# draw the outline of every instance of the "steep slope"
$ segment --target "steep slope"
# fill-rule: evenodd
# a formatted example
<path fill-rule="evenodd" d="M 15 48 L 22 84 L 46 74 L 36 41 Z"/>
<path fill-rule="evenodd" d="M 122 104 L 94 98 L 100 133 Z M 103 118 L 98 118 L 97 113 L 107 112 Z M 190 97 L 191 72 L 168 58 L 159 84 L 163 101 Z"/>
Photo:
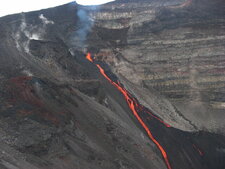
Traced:
<path fill-rule="evenodd" d="M 224 74 L 225 34 L 224 27 L 225 3 L 221 0 L 209 1 L 211 0 L 163 1 L 156 1 L 122 1 L 102 6 L 99 11 L 94 11 L 90 14 L 95 20 L 95 24 L 93 29 L 95 33 L 89 37 L 89 45 L 99 51 L 96 54 L 99 60 L 104 60 L 111 68 L 116 75 L 123 79 L 125 84 L 131 89 L 143 104 L 157 112 L 160 116 L 173 126 L 187 131 L 204 130 L 223 133 L 225 126 L 224 119 Z M 94 43 L 98 40 L 98 44 Z"/>
<path fill-rule="evenodd" d="M 78 168 L 115 168 L 115 169 L 124 167 L 133 168 L 147 168 L 148 166 L 165 168 L 165 165 L 161 158 L 160 154 L 153 145 L 129 116 L 129 109 L 122 97 L 111 86 L 106 84 L 104 79 L 99 78 L 99 74 L 95 68 L 86 61 L 84 53 L 77 51 L 72 55 L 69 47 L 64 40 L 68 39 L 68 34 L 76 31 L 77 27 L 77 17 L 76 13 L 78 6 L 73 3 L 61 7 L 24 14 L 8 16 L 0 19 L 1 26 L 1 42 L 0 46 L 1 70 L 1 91 L 0 128 L 1 156 L 0 168 L 5 169 L 18 168 L 22 169 L 43 168 L 65 169 Z M 108 100 L 104 100 L 106 95 L 110 96 Z M 154 163 L 150 162 L 152 158 L 156 161 Z"/>
<path fill-rule="evenodd" d="M 223 21 L 221 10 L 212 10 L 223 8 L 223 3 L 217 2 L 210 4 L 207 0 L 199 12 L 199 1 L 151 1 L 120 0 L 98 7 L 84 7 L 73 3 L 50 9 L 8 16 L 0 18 L 0 87 L 0 168 L 5 169 L 78 169 L 115 169 L 123 168 L 132 169 L 166 168 L 179 169 L 224 169 L 224 159 L 225 139 L 223 135 L 208 132 L 221 130 L 224 124 L 213 114 L 211 119 L 215 119 L 214 126 L 204 123 L 205 131 L 199 131 L 203 124 L 196 124 L 196 120 L 201 121 L 194 112 L 188 113 L 189 104 L 182 106 L 185 101 L 174 96 L 169 98 L 165 90 L 170 91 L 167 87 L 155 88 L 160 85 L 156 76 L 167 82 L 173 72 L 166 71 L 165 66 L 166 61 L 173 69 L 176 59 L 160 62 L 160 58 L 167 59 L 163 50 L 166 44 L 166 38 L 172 37 L 173 33 L 181 34 L 188 20 L 193 27 L 199 21 L 209 24 L 217 19 L 223 27 Z M 215 31 L 212 37 L 223 42 L 223 31 Z M 195 20 L 190 19 L 194 15 L 193 11 L 197 11 L 196 15 L 205 11 L 209 12 Z M 220 47 L 218 43 L 210 39 L 205 39 L 218 47 L 218 52 L 222 53 L 224 48 Z M 94 63 L 90 63 L 84 56 L 90 51 Z M 193 49 L 179 44 L 179 35 L 177 43 L 181 50 Z M 195 42 L 200 45 L 205 45 L 196 36 Z M 167 50 L 177 52 L 172 44 Z M 182 14 L 178 25 L 173 22 Z M 216 5 L 211 11 L 206 7 Z M 181 67 L 189 66 L 182 61 Z M 191 78 L 191 82 L 196 83 L 195 78 Z M 148 81 L 149 77 L 153 77 L 153 81 Z M 177 85 L 174 90 L 179 92 Z M 215 107 L 214 114 L 218 113 Z M 204 110 L 200 112 L 209 114 Z M 158 50 L 158 55 L 153 54 Z M 185 59 L 180 54 L 181 60 Z M 190 93 L 187 89 L 183 92 Z M 209 53 L 214 55 L 215 51 Z M 184 95 L 185 100 L 189 98 Z M 206 105 L 210 106 L 207 100 Z M 207 31 L 202 34 L 207 35 Z M 161 72 L 159 76 L 159 68 Z"/>

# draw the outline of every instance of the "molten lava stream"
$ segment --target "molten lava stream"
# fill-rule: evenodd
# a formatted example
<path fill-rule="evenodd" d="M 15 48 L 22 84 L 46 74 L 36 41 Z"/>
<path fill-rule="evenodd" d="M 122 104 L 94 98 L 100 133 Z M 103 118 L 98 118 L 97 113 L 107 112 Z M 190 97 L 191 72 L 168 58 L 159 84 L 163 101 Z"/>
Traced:
<path fill-rule="evenodd" d="M 119 82 L 118 83 L 118 84 L 113 81 L 106 75 L 104 70 L 99 64 L 95 64 L 98 68 L 101 74 L 113 85 L 123 94 L 129 107 L 133 113 L 134 115 L 145 130 L 147 133 L 150 139 L 153 141 L 160 151 L 163 157 L 165 162 L 168 169 L 172 169 L 168 159 L 167 154 L 163 148 L 156 139 L 155 139 L 150 130 L 141 118 L 136 110 L 135 105 L 139 107 L 141 107 L 140 106 L 137 101 L 133 98 L 132 97 L 127 90 L 123 88 Z M 94 63 L 94 60 L 92 58 L 90 53 L 89 52 L 86 56 L 86 59 L 93 63 Z M 161 122 L 162 122 L 158 117 L 157 119 Z M 157 116 L 152 115 L 155 117 Z M 150 113 L 149 111 L 148 113 Z M 168 126 L 169 128 L 169 125 Z"/>

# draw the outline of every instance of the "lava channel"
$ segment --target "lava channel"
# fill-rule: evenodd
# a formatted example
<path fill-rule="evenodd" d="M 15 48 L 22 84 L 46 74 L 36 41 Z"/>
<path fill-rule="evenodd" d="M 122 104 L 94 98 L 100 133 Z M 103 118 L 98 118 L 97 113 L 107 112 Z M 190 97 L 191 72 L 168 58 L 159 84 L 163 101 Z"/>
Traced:
<path fill-rule="evenodd" d="M 117 83 L 111 80 L 110 77 L 107 76 L 104 70 L 99 64 L 95 64 L 94 61 L 92 58 L 90 53 L 89 52 L 86 56 L 86 59 L 93 63 L 97 66 L 101 74 L 113 85 L 123 94 L 129 107 L 133 113 L 136 118 L 145 130 L 147 133 L 149 137 L 154 143 L 157 146 L 161 153 L 164 159 L 166 165 L 168 169 L 172 169 L 171 165 L 170 165 L 166 151 L 164 149 L 156 139 L 155 139 L 150 130 L 141 118 L 135 108 L 142 107 L 137 101 L 136 99 L 132 97 L 130 93 L 125 89 L 122 86 L 118 81 Z M 170 127 L 170 125 L 163 123 L 166 127 Z M 162 119 L 161 121 L 159 118 L 155 118 L 157 119 L 162 123 Z M 152 114 L 149 112 L 148 112 L 148 113 Z"/>

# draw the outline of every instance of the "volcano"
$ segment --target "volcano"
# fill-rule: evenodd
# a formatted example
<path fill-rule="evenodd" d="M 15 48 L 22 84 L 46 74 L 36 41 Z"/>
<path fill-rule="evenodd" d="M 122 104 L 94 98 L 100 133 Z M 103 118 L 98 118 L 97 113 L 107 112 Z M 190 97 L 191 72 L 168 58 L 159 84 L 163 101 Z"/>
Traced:
<path fill-rule="evenodd" d="M 11 15 L 0 18 L 0 163 L 0 169 L 157 169 L 225 169 L 225 163 L 225 113 L 225 81 L 224 77 L 225 69 L 225 4 L 223 0 L 118 0 L 99 6 L 81 6 L 74 2 L 65 5 L 33 12 Z"/>

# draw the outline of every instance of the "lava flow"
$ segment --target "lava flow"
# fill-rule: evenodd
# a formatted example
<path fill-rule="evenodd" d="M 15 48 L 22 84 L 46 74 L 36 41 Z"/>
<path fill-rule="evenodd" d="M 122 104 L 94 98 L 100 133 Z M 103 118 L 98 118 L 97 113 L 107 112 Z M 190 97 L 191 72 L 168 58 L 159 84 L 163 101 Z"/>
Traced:
<path fill-rule="evenodd" d="M 157 146 L 161 153 L 163 157 L 165 162 L 168 169 L 172 169 L 168 159 L 167 153 L 166 152 L 156 139 L 155 139 L 150 130 L 145 123 L 141 118 L 137 111 L 137 108 L 143 107 L 137 102 L 138 101 L 134 98 L 133 98 L 129 92 L 121 86 L 121 85 L 118 81 L 117 83 L 111 80 L 106 74 L 104 70 L 99 64 L 95 64 L 98 68 L 101 74 L 113 85 L 123 94 L 126 100 L 126 101 L 134 115 L 145 130 L 147 133 L 149 137 L 154 143 Z M 90 53 L 89 53 L 86 55 L 86 59 L 93 63 L 94 63 L 94 60 L 92 58 Z M 153 115 L 151 115 L 160 121 L 162 124 L 162 120 Z M 166 127 L 170 127 L 169 125 L 163 122 L 163 123 Z M 148 113 L 152 114 L 149 112 L 148 112 Z"/>

